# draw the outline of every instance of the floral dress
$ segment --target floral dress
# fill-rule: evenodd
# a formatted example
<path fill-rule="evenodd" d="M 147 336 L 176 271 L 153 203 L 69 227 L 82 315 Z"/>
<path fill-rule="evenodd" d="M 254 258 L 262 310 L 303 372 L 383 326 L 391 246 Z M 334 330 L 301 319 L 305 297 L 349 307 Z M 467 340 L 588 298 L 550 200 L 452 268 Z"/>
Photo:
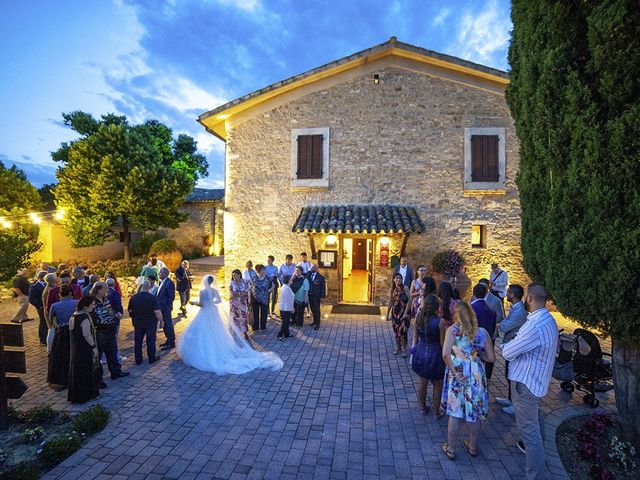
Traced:
<path fill-rule="evenodd" d="M 392 322 L 392 326 L 396 337 L 398 341 L 406 339 L 410 320 L 411 319 L 402 317 L 409 299 L 404 289 L 404 284 L 401 288 L 394 287 L 392 295 L 392 305 L 390 317 Z"/>
<path fill-rule="evenodd" d="M 422 298 L 423 296 L 421 291 L 423 286 L 423 282 L 419 279 L 413 279 L 413 289 L 419 293 L 416 297 L 413 298 L 410 312 L 412 317 L 415 318 L 421 306 L 422 302 Z"/>
<path fill-rule="evenodd" d="M 244 280 L 240 280 L 237 284 L 234 280 L 230 284 L 230 312 L 233 321 L 243 333 L 247 331 L 248 299 L 249 291 L 249 287 Z"/>
<path fill-rule="evenodd" d="M 472 342 L 467 336 L 462 334 L 459 325 L 455 324 L 451 327 L 455 340 L 452 350 L 451 357 L 455 370 L 463 372 L 465 378 L 461 381 L 454 376 L 450 376 L 448 368 L 445 374 L 442 398 L 442 405 L 448 415 L 457 418 L 463 419 L 468 422 L 475 422 L 479 420 L 486 420 L 488 412 L 488 391 L 484 363 L 480 357 L 480 352 L 483 351 L 488 334 L 484 329 L 480 328 Z"/>

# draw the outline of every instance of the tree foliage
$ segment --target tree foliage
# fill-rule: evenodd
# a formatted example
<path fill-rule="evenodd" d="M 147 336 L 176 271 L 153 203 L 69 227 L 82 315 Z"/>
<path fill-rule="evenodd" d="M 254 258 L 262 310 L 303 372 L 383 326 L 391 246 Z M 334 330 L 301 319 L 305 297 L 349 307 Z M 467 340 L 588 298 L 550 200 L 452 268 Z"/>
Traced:
<path fill-rule="evenodd" d="M 560 310 L 588 326 L 596 327 L 614 336 L 640 341 L 640 216 L 640 26 L 638 5 L 625 0 L 607 1 L 549 2 L 513 1 L 512 16 L 514 27 L 509 56 L 512 72 L 507 97 L 520 141 L 520 170 L 518 182 L 522 206 L 522 245 L 525 267 L 531 277 L 546 284 Z"/>
<path fill-rule="evenodd" d="M 615 398 L 625 438 L 640 446 L 640 106 L 640 11 L 636 2 L 629 0 L 579 0 L 575 2 L 514 0 L 512 4 L 513 33 L 509 56 L 512 72 L 507 97 L 520 141 L 520 170 L 518 181 L 522 207 L 522 248 L 525 266 L 528 274 L 548 287 L 559 309 L 588 327 L 595 327 L 612 336 L 612 351 Z"/>
<path fill-rule="evenodd" d="M 112 235 L 112 227 L 120 222 L 126 231 L 130 227 L 141 230 L 154 230 L 160 227 L 176 227 L 185 217 L 177 211 L 198 179 L 207 173 L 206 158 L 197 152 L 196 142 L 188 135 L 180 135 L 174 140 L 171 129 L 157 121 L 151 120 L 139 125 L 130 125 L 125 117 L 109 114 L 97 120 L 89 114 L 77 111 L 63 115 L 64 123 L 79 134 L 80 138 L 69 143 L 63 143 L 57 151 L 52 153 L 52 158 L 63 163 L 57 174 L 59 183 L 54 192 L 57 205 L 66 211 L 65 231 L 75 246 L 91 246 L 101 244 Z M 125 235 L 125 259 L 129 254 L 128 236 Z"/>
<path fill-rule="evenodd" d="M 15 166 L 7 168 L 0 161 L 0 216 L 10 223 L 10 228 L 0 227 L 0 279 L 4 280 L 12 277 L 18 269 L 27 266 L 31 255 L 37 251 L 41 245 L 37 242 L 38 228 L 31 224 L 30 220 L 24 215 L 30 212 L 39 210 L 41 206 L 41 201 L 37 190 L 29 182 L 24 172 Z"/>

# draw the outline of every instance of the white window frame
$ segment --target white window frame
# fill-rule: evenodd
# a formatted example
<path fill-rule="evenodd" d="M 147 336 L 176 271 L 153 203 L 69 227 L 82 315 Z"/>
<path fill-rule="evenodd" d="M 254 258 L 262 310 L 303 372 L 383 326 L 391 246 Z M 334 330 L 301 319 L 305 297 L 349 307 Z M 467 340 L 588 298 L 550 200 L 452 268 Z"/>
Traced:
<path fill-rule="evenodd" d="M 321 128 L 312 128 L 292 129 L 291 134 L 291 186 L 305 188 L 329 188 L 329 133 L 330 129 L 326 127 Z M 318 179 L 298 179 L 297 174 L 298 160 L 297 155 L 298 151 L 297 138 L 303 135 L 323 135 L 323 147 L 322 178 Z"/>
<path fill-rule="evenodd" d="M 486 191 L 506 190 L 506 129 L 497 127 L 471 127 L 464 130 L 464 190 Z M 472 182 L 472 160 L 471 137 L 474 135 L 493 135 L 498 136 L 499 140 L 498 150 L 499 160 L 499 176 L 497 182 Z"/>

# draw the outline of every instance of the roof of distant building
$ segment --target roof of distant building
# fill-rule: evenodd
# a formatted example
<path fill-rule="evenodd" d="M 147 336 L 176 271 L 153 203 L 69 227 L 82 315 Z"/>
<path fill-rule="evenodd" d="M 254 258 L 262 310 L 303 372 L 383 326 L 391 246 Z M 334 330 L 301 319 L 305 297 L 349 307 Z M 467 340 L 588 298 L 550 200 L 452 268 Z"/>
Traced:
<path fill-rule="evenodd" d="M 186 197 L 185 202 L 189 203 L 200 202 L 211 202 L 224 200 L 224 189 L 214 189 L 198 188 L 194 188 L 190 194 Z"/>

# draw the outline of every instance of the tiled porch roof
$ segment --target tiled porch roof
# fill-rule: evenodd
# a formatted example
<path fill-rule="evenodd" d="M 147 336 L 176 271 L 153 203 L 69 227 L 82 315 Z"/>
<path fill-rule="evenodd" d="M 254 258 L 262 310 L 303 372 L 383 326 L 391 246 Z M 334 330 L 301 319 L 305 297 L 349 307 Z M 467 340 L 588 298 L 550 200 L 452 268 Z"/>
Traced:
<path fill-rule="evenodd" d="M 293 232 L 318 233 L 421 233 L 426 229 L 414 206 L 375 204 L 372 205 L 320 205 L 303 207 L 292 229 Z"/>
<path fill-rule="evenodd" d="M 200 202 L 211 202 L 223 200 L 225 191 L 224 189 L 214 189 L 198 188 L 194 188 L 188 196 L 186 197 L 185 202 L 189 203 Z"/>

